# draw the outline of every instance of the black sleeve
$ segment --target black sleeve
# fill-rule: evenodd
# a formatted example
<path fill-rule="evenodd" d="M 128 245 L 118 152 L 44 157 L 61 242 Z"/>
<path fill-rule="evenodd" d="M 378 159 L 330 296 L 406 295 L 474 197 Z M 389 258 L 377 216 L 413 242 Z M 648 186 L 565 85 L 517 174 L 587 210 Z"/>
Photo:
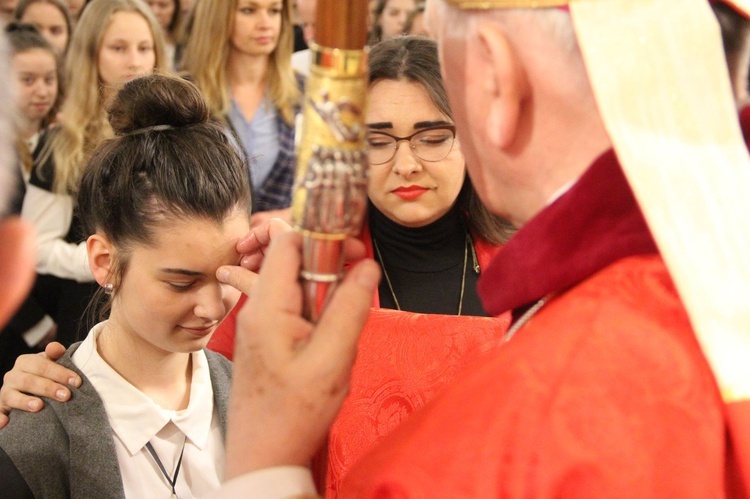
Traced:
<path fill-rule="evenodd" d="M 30 489 L 20 473 L 9 457 L 1 447 L 0 450 L 0 496 L 15 499 L 33 499 L 34 497 Z"/>
<path fill-rule="evenodd" d="M 50 140 L 55 131 L 53 130 L 47 130 L 40 138 L 40 142 L 34 152 L 34 164 L 29 181 L 30 184 L 48 191 L 53 192 L 53 188 L 55 171 L 54 161 L 50 153 L 41 164 L 37 162 L 39 160 L 46 143 Z"/>
<path fill-rule="evenodd" d="M 18 311 L 14 315 L 3 330 L 16 334 L 23 334 L 41 321 L 47 313 L 40 303 L 37 301 L 33 295 L 29 295 L 22 304 Z"/>

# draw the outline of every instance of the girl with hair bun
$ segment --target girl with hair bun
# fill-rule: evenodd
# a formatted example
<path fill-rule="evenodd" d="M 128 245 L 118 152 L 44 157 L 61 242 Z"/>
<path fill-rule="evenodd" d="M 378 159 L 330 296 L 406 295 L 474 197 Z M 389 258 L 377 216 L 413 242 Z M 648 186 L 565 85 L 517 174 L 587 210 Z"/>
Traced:
<path fill-rule="evenodd" d="M 35 166 L 24 202 L 22 216 L 33 223 L 38 232 L 37 261 L 38 277 L 34 292 L 57 323 L 59 341 L 67 345 L 78 339 L 89 327 L 81 323 L 81 318 L 91 295 L 93 277 L 86 261 L 86 251 L 79 219 L 74 210 L 74 195 L 77 190 L 83 168 L 94 149 L 104 140 L 113 136 L 113 131 L 106 118 L 105 103 L 118 87 L 127 81 L 163 68 L 165 63 L 161 30 L 148 6 L 141 0 L 97 0 L 86 7 L 75 30 L 66 59 L 66 97 L 61 110 L 61 116 Z"/>
<path fill-rule="evenodd" d="M 210 121 L 208 108 L 193 84 L 169 76 L 151 75 L 127 83 L 113 100 L 109 118 L 116 137 L 101 144 L 90 160 L 80 182 L 78 205 L 87 233 L 88 260 L 109 310 L 108 318 L 91 329 L 84 342 L 74 344 L 59 362 L 82 377 L 81 390 L 65 405 L 50 400 L 38 415 L 21 414 L 0 432 L 0 474 L 5 492 L 43 497 L 194 497 L 218 489 L 223 472 L 224 439 L 231 367 L 222 356 L 204 350 L 210 336 L 239 298 L 239 292 L 219 282 L 215 274 L 220 266 L 237 264 L 240 257 L 235 248 L 238 240 L 248 232 L 251 201 L 246 167 L 220 126 Z"/>

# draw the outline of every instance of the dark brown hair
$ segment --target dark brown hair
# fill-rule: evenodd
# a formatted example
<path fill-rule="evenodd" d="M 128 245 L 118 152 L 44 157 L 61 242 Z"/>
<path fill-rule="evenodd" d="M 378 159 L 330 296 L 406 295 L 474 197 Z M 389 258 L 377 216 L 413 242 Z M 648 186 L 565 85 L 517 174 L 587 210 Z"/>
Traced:
<path fill-rule="evenodd" d="M 119 282 L 127 266 L 127 257 L 134 244 L 150 245 L 154 240 L 154 232 L 176 217 L 206 219 L 222 224 L 226 216 L 238 208 L 250 215 L 251 193 L 246 167 L 241 156 L 220 125 L 210 120 L 208 107 L 195 85 L 179 78 L 162 75 L 150 75 L 127 82 L 116 95 L 109 108 L 109 121 L 116 136 L 100 145 L 86 166 L 81 180 L 77 207 L 87 235 L 102 233 L 117 247 L 119 255 L 113 274 L 115 285 Z"/>
<path fill-rule="evenodd" d="M 419 84 L 425 89 L 434 105 L 446 116 L 453 117 L 441 74 L 436 41 L 420 36 L 402 36 L 381 42 L 372 47 L 369 58 L 369 74 L 368 81 L 370 86 L 381 80 L 407 81 Z M 467 175 L 456 202 L 461 210 L 467 214 L 467 223 L 471 231 L 483 239 L 494 244 L 500 244 L 506 242 L 515 230 L 509 222 L 491 213 L 479 199 Z"/>

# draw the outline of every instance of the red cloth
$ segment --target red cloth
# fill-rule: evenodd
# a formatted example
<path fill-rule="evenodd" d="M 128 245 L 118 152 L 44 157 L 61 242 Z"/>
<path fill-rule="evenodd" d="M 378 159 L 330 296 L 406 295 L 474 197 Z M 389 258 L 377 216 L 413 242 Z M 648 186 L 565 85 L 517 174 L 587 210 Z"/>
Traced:
<path fill-rule="evenodd" d="M 710 370 L 691 329 L 688 319 L 612 151 L 599 158 L 574 187 L 528 224 L 501 251 L 484 274 L 479 286 L 486 307 L 491 313 L 527 305 L 554 291 L 557 295 L 508 342 L 465 370 L 458 379 L 357 463 L 342 485 L 341 497 L 535 497 L 701 497 L 723 497 L 728 466 L 723 405 Z"/>
<path fill-rule="evenodd" d="M 331 429 L 328 450 L 327 497 L 335 497 L 339 484 L 352 465 L 376 443 L 388 435 L 412 414 L 430 400 L 466 366 L 471 364 L 501 340 L 509 323 L 509 315 L 499 318 L 421 314 L 383 309 L 373 309 L 358 343 L 358 353 L 351 377 L 350 393 Z"/>
<path fill-rule="evenodd" d="M 740 123 L 741 129 L 746 145 L 750 145 L 750 105 L 745 105 L 740 111 Z"/>
<path fill-rule="evenodd" d="M 230 312 L 219 326 L 208 343 L 207 348 L 224 356 L 228 359 L 233 360 L 237 314 L 247 300 L 247 296 L 243 294 L 234 308 Z"/>
<path fill-rule="evenodd" d="M 379 299 L 376 292 L 370 314 L 358 344 L 358 354 L 353 369 L 350 385 L 350 393 L 332 427 L 329 440 L 326 485 L 328 497 L 335 497 L 338 485 L 354 463 L 377 442 L 381 440 L 410 415 L 430 400 L 444 385 L 453 380 L 461 369 L 475 361 L 496 344 L 506 331 L 510 320 L 510 314 L 502 314 L 499 318 L 421 314 L 379 308 Z M 244 295 L 214 334 L 207 347 L 232 359 L 237 312 L 248 299 Z M 499 249 L 475 236 L 475 248 L 481 269 L 485 269 Z M 373 250 L 369 227 L 365 226 L 360 237 L 365 244 L 367 257 L 373 258 Z M 318 471 L 320 464 L 317 459 L 314 468 Z"/>
<path fill-rule="evenodd" d="M 236 305 L 219 326 L 208 343 L 207 348 L 223 355 L 230 360 L 233 360 L 234 340 L 236 326 L 237 314 L 247 300 L 247 296 L 242 295 Z M 485 269 L 500 247 L 488 243 L 475 235 L 474 240 L 474 244 L 480 269 Z M 367 258 L 374 258 L 374 252 L 370 233 L 369 226 L 365 225 L 359 237 L 365 245 Z M 372 308 L 379 308 L 379 297 L 376 289 L 373 299 Z M 508 320 L 507 316 L 504 320 Z"/>
<path fill-rule="evenodd" d="M 724 489 L 724 430 L 721 401 L 710 372 L 662 262 L 658 256 L 623 259 L 548 304 L 512 340 L 463 373 L 459 381 L 409 420 L 352 470 L 342 488 L 341 497 L 397 497 L 620 498 L 694 498 L 722 497 Z"/>

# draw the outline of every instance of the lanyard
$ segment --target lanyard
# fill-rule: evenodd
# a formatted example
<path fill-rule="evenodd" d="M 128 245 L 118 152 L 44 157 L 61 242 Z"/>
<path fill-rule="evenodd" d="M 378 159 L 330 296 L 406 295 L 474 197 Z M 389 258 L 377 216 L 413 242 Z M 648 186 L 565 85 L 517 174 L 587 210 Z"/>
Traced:
<path fill-rule="evenodd" d="M 150 442 L 146 443 L 146 447 L 161 471 L 163 475 L 171 487 L 172 495 L 173 498 L 177 498 L 175 489 L 176 483 L 179 473 L 184 452 L 185 444 L 187 439 L 186 435 L 182 448 L 178 462 L 175 469 L 173 478 L 170 477 L 161 461 Z"/>

